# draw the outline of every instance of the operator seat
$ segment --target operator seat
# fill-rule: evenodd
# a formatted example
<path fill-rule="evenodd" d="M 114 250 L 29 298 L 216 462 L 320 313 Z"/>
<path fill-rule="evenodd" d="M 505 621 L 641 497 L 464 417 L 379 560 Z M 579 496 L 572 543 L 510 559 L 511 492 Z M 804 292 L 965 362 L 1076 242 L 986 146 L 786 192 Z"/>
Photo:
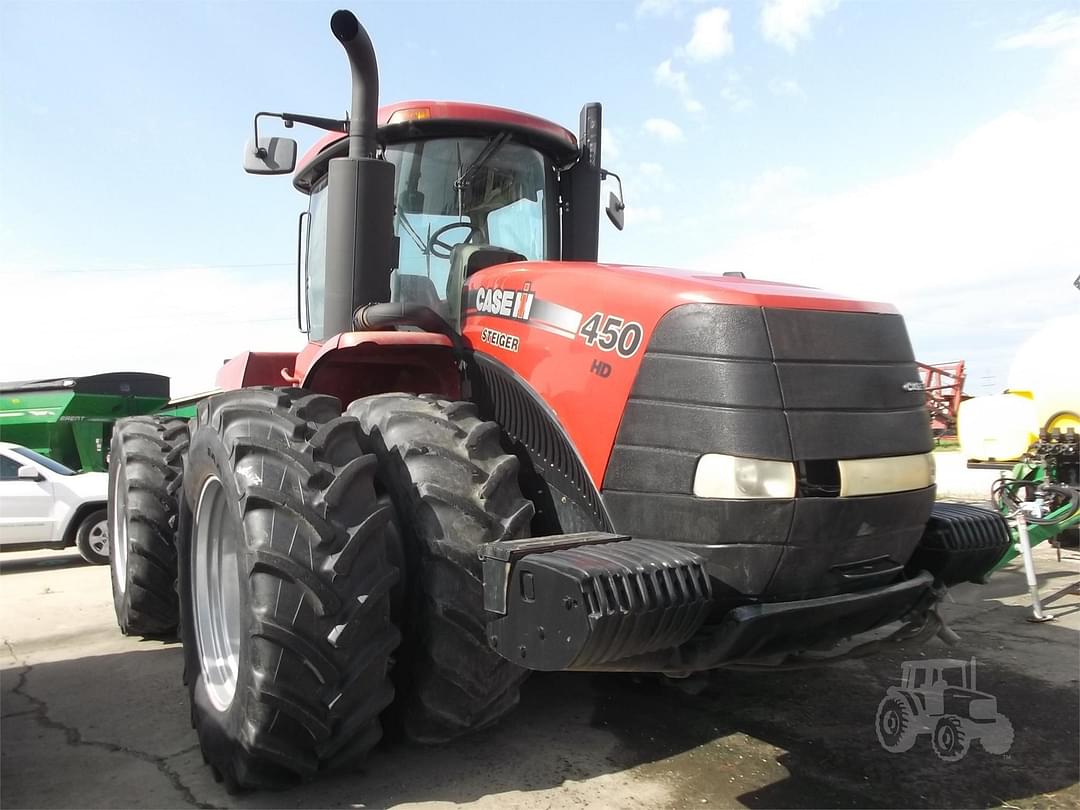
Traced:
<path fill-rule="evenodd" d="M 463 297 L 464 283 L 473 273 L 491 266 L 515 262 L 526 261 L 526 256 L 511 250 L 491 245 L 481 245 L 461 243 L 451 249 L 449 275 L 447 283 L 447 305 L 449 312 L 449 322 L 460 330 L 464 305 Z"/>

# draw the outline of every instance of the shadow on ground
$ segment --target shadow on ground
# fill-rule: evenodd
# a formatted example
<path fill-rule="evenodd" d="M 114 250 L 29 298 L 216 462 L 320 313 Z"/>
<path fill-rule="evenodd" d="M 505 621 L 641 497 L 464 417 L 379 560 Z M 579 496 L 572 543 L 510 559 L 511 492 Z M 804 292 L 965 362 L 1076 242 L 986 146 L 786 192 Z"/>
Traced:
<path fill-rule="evenodd" d="M 45 555 L 40 553 L 34 556 L 8 557 L 0 556 L 0 575 L 35 572 L 56 569 L 90 566 L 78 553 L 56 553 Z"/>
<path fill-rule="evenodd" d="M 469 802 L 487 797 L 492 805 L 532 806 L 528 794 L 634 769 L 634 779 L 613 780 L 599 793 L 610 806 L 694 805 L 769 807 L 988 807 L 1019 799 L 1024 805 L 1071 806 L 1077 794 L 1037 798 L 1076 785 L 1080 759 L 1076 730 L 1080 709 L 1076 679 L 1046 682 L 1046 674 L 1027 671 L 1031 661 L 1013 662 L 986 652 L 998 642 L 991 634 L 947 651 L 939 644 L 928 656 L 980 657 L 979 687 L 997 696 L 1000 710 L 1011 718 L 1016 732 L 1014 747 L 1006 756 L 991 756 L 975 746 L 960 763 L 938 761 L 925 737 L 908 754 L 888 754 L 877 745 L 873 713 L 887 686 L 897 681 L 902 660 L 921 655 L 914 649 L 812 671 L 718 673 L 704 693 L 694 696 L 648 677 L 576 674 L 536 675 L 526 684 L 520 709 L 501 726 L 442 747 L 395 745 L 377 750 L 359 773 L 324 778 L 285 792 L 230 797 L 209 778 L 188 723 L 186 695 L 180 683 L 180 649 L 169 647 L 43 664 L 3 671 L 3 744 L 0 750 L 0 804 L 5 807 L 122 806 L 382 807 L 407 802 Z M 1038 629 L 1075 664 L 1076 631 L 1044 625 Z M 1024 634 L 1023 607 L 1014 610 L 1015 632 Z M 564 793 L 548 796 L 544 804 L 572 804 Z M 595 802 L 598 786 L 591 781 L 588 794 Z"/>

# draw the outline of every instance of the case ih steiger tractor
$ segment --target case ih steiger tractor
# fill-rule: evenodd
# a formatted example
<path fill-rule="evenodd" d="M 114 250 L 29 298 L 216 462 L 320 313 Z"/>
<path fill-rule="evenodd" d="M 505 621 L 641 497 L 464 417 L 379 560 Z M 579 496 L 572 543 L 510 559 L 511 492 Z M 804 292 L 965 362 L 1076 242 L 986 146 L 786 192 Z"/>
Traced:
<path fill-rule="evenodd" d="M 301 219 L 303 265 L 300 314 L 310 342 L 297 354 L 249 352 L 227 362 L 194 419 L 123 421 L 113 436 L 110 507 L 115 604 L 124 633 L 182 635 L 192 717 L 206 760 L 231 789 L 278 786 L 359 760 L 390 726 L 417 741 L 441 741 L 490 724 L 510 712 L 529 670 L 636 671 L 680 677 L 730 665 L 762 666 L 844 650 L 882 636 L 900 640 L 941 630 L 934 608 L 950 584 L 980 578 L 1008 547 L 1008 529 L 995 513 L 961 507 L 935 508 L 931 438 L 919 376 L 902 319 L 891 307 L 766 281 L 597 263 L 601 179 L 600 106 L 584 107 L 579 135 L 530 115 L 480 105 L 421 101 L 379 108 L 376 55 L 354 15 L 339 10 L 330 21 L 352 69 L 352 112 L 347 122 L 286 113 L 276 117 L 330 131 L 297 166 L 295 142 L 257 136 L 245 153 L 245 167 L 254 173 L 287 174 L 310 202 Z M 613 194 L 607 212 L 621 226 L 622 200 Z"/>

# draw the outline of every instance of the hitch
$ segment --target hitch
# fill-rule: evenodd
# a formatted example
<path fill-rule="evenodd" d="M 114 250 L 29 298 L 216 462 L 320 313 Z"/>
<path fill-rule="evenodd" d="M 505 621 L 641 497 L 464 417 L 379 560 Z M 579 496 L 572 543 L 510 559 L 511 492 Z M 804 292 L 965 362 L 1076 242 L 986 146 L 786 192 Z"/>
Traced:
<path fill-rule="evenodd" d="M 627 658 L 677 647 L 691 638 L 700 629 L 712 606 L 712 589 L 703 558 L 674 543 L 630 539 L 626 536 L 601 532 L 583 533 L 484 544 L 479 551 L 484 577 L 484 605 L 489 614 L 488 642 L 499 655 L 527 669 L 546 670 L 589 669 Z"/>

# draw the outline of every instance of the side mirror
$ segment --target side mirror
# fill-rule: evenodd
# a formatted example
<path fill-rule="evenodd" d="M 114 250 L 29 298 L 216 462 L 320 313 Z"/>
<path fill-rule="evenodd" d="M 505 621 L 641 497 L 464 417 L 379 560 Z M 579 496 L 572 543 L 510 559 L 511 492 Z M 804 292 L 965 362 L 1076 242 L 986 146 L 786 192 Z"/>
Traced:
<path fill-rule="evenodd" d="M 608 205 L 605 210 L 608 217 L 612 224 L 621 232 L 624 227 L 624 218 L 625 204 L 614 192 L 610 192 Z"/>
<path fill-rule="evenodd" d="M 25 465 L 18 468 L 17 475 L 17 480 L 39 481 L 44 480 L 44 476 L 34 467 L 30 465 Z"/>
<path fill-rule="evenodd" d="M 245 172 L 258 175 L 279 175 L 292 173 L 296 165 L 297 151 L 297 144 L 295 140 L 277 137 L 260 137 L 256 140 L 249 140 L 244 149 L 243 166 Z"/>

